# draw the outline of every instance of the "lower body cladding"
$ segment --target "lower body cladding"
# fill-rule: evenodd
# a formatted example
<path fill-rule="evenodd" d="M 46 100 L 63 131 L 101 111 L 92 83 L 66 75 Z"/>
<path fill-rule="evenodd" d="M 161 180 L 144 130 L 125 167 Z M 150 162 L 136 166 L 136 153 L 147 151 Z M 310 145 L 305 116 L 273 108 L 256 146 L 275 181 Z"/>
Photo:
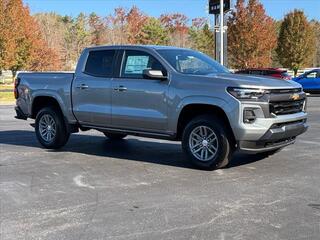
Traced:
<path fill-rule="evenodd" d="M 269 130 L 260 138 L 256 141 L 239 141 L 238 145 L 240 150 L 245 152 L 252 153 L 271 151 L 276 149 L 281 148 L 294 143 L 297 136 L 303 133 L 308 129 L 308 125 L 306 124 L 306 120 L 300 120 L 300 121 L 284 123 L 273 124 Z"/>
<path fill-rule="evenodd" d="M 303 111 L 297 113 L 282 115 L 272 115 L 265 117 L 264 111 L 259 107 L 245 104 L 241 104 L 241 117 L 238 124 L 238 128 L 236 130 L 236 138 L 239 151 L 251 154 L 276 150 L 294 143 L 297 136 L 306 132 L 308 128 L 307 121 L 307 114 Z M 245 112 L 249 109 L 250 113 Z"/>

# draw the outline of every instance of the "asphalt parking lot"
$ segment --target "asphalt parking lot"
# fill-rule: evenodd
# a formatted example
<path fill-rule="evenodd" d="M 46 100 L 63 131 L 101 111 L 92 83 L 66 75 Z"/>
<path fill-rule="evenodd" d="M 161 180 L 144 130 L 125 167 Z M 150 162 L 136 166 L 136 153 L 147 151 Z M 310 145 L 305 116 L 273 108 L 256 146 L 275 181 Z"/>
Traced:
<path fill-rule="evenodd" d="M 231 165 L 224 169 L 212 172 L 193 169 L 191 165 L 185 161 L 179 143 L 142 138 L 130 137 L 123 141 L 111 142 L 98 132 L 91 131 L 73 135 L 66 147 L 59 151 L 52 151 L 41 148 L 36 140 L 33 128 L 29 125 L 33 121 L 14 120 L 13 106 L 0 106 L 0 240 L 39 239 L 72 240 L 91 239 L 260 239 L 320 239 L 320 97 L 311 97 L 308 104 L 310 129 L 307 133 L 299 137 L 295 145 L 291 145 L 277 154 L 264 159 L 254 156 L 236 155 Z"/>

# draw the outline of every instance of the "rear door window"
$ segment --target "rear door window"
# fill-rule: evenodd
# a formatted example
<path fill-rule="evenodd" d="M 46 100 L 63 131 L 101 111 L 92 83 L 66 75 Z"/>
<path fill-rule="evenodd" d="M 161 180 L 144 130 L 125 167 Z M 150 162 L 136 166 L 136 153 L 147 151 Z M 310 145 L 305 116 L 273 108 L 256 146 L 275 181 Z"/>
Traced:
<path fill-rule="evenodd" d="M 85 68 L 85 72 L 86 74 L 98 77 L 112 77 L 115 60 L 115 55 L 116 51 L 114 50 L 99 50 L 97 51 L 90 51 Z"/>

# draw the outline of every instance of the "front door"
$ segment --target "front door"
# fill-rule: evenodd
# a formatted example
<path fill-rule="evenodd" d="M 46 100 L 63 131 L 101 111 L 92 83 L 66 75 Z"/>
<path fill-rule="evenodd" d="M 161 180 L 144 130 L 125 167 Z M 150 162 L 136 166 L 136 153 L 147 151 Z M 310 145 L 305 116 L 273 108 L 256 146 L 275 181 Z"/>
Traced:
<path fill-rule="evenodd" d="M 119 78 L 114 78 L 112 82 L 112 126 L 116 128 L 136 130 L 160 132 L 167 130 L 167 93 L 169 84 L 169 80 L 157 80 L 144 78 L 142 73 L 144 69 L 162 70 L 166 75 L 166 70 L 156 58 L 148 53 L 143 51 L 127 50 L 123 52 L 122 66 Z"/>
<path fill-rule="evenodd" d="M 85 124 L 101 126 L 110 126 L 111 122 L 111 84 L 115 60 L 116 52 L 115 50 L 93 50 L 88 53 L 87 62 L 83 73 L 78 73 L 74 81 L 72 94 L 73 104 L 73 109 L 75 116 L 80 123 Z"/>

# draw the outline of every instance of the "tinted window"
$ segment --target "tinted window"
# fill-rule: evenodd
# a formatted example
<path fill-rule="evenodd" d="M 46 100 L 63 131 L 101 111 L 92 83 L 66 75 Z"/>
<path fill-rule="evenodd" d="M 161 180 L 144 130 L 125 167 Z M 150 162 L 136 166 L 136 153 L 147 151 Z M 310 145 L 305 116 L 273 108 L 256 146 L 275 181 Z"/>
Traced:
<path fill-rule="evenodd" d="M 190 50 L 182 49 L 162 49 L 158 50 L 159 54 L 174 68 L 179 72 L 185 74 L 205 75 L 217 73 L 230 73 L 227 69 L 215 61 L 208 56 L 199 52 Z"/>
<path fill-rule="evenodd" d="M 316 74 L 318 73 L 315 72 L 311 72 L 307 74 L 306 77 L 307 78 L 316 78 Z"/>
<path fill-rule="evenodd" d="M 237 71 L 236 74 L 248 74 L 248 70 L 239 70 L 241 71 Z"/>
<path fill-rule="evenodd" d="M 110 77 L 112 76 L 112 72 L 115 55 L 115 50 L 102 50 L 100 51 L 91 51 L 89 54 L 86 65 L 85 69 L 85 73 L 95 76 L 102 77 Z"/>
<path fill-rule="evenodd" d="M 260 70 L 250 70 L 250 74 L 255 75 L 264 75 L 264 72 Z"/>
<path fill-rule="evenodd" d="M 148 69 L 156 70 L 160 70 L 162 71 L 164 75 L 166 75 L 166 71 L 164 67 L 162 65 L 156 58 L 149 54 L 142 51 L 129 50 L 125 51 L 125 57 L 122 69 L 122 73 L 121 75 L 122 77 L 133 78 L 143 78 L 143 70 Z"/>
<path fill-rule="evenodd" d="M 287 77 L 291 77 L 291 75 L 287 72 L 283 72 L 282 71 L 281 76 Z"/>
<path fill-rule="evenodd" d="M 279 72 L 270 70 L 267 70 L 265 75 L 270 75 L 279 74 Z"/>

